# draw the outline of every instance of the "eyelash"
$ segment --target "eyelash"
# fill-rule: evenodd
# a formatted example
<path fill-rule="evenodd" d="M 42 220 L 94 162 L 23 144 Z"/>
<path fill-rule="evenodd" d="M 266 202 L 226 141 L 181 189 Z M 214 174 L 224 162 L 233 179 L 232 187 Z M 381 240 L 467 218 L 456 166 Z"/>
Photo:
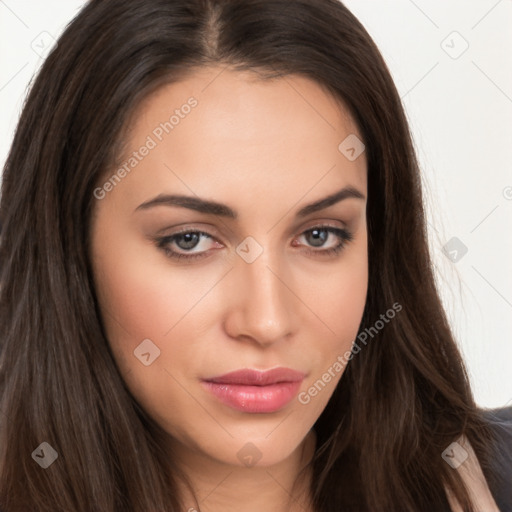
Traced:
<path fill-rule="evenodd" d="M 319 255 L 323 257 L 336 256 L 344 249 L 347 244 L 353 240 L 353 234 L 346 230 L 327 225 L 319 225 L 311 228 L 301 233 L 300 236 L 310 233 L 316 230 L 321 231 L 326 231 L 337 236 L 340 241 L 336 246 L 325 250 L 307 250 L 306 252 L 309 254 Z M 168 248 L 167 245 L 173 242 L 182 235 L 187 234 L 196 234 L 204 236 L 208 238 L 215 239 L 212 235 L 203 231 L 187 229 L 176 233 L 172 235 L 159 238 L 156 239 L 157 247 L 162 250 L 167 257 L 177 260 L 184 258 L 189 261 L 205 257 L 207 251 L 195 254 L 191 254 L 179 253 Z"/>

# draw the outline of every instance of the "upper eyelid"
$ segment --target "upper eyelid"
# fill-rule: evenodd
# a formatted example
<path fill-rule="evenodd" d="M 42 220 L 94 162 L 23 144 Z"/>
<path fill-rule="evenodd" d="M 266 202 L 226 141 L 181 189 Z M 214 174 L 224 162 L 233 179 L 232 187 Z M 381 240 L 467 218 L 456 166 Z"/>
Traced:
<path fill-rule="evenodd" d="M 161 238 L 171 238 L 182 234 L 195 233 L 199 233 L 207 236 L 211 238 L 216 238 L 219 236 L 208 232 L 209 228 L 204 229 L 195 227 L 186 227 L 180 230 L 166 235 L 161 235 Z M 306 228 L 300 230 L 297 236 L 302 235 L 306 233 L 315 229 L 328 228 L 332 228 L 341 230 L 345 231 L 349 231 L 347 225 L 343 222 L 343 226 L 335 225 L 330 223 L 327 221 L 323 223 L 322 222 L 314 224 Z"/>
<path fill-rule="evenodd" d="M 184 234 L 195 233 L 206 237 L 219 243 L 221 243 L 216 235 L 207 232 L 207 231 L 200 228 L 190 228 L 186 227 L 181 230 L 170 234 L 159 237 L 159 241 L 164 241 L 166 240 L 174 242 L 174 238 Z M 304 234 L 316 229 L 320 229 L 333 228 L 333 229 L 345 232 L 351 236 L 353 235 L 352 231 L 347 228 L 345 223 L 343 227 L 338 226 L 327 223 L 318 223 L 302 230 L 295 236 L 298 237 L 304 235 Z M 340 238 L 340 234 L 332 231 L 328 231 L 334 236 Z"/>
<path fill-rule="evenodd" d="M 191 229 L 186 227 L 180 231 L 156 239 L 157 245 L 160 249 L 167 253 L 167 257 L 178 260 L 184 258 L 188 261 L 208 257 L 209 249 L 197 252 L 189 251 L 178 248 L 178 250 L 165 247 L 169 244 L 176 243 L 175 238 L 182 234 L 193 233 L 205 236 L 218 243 L 218 238 L 206 232 L 196 228 Z M 315 249 L 306 244 L 306 252 L 320 256 L 324 256 L 338 254 L 349 243 L 353 240 L 354 234 L 352 230 L 344 227 L 342 228 L 328 224 L 316 224 L 312 226 L 301 230 L 298 236 L 302 236 L 307 233 L 316 229 L 323 229 L 340 241 L 333 247 Z"/>
<path fill-rule="evenodd" d="M 168 238 L 177 235 L 194 232 L 201 232 L 213 238 L 217 238 L 221 236 L 216 228 L 209 226 L 205 228 L 185 225 L 183 228 L 169 234 L 161 233 L 168 230 L 168 228 L 164 228 L 156 234 L 162 238 Z M 298 235 L 301 235 L 313 229 L 318 228 L 330 227 L 347 231 L 350 231 L 348 223 L 341 220 L 332 221 L 334 220 L 319 220 L 315 221 L 309 221 L 312 223 L 298 231 Z M 290 234 L 298 230 L 293 229 L 287 232 Z M 337 224 L 341 222 L 341 225 Z"/>

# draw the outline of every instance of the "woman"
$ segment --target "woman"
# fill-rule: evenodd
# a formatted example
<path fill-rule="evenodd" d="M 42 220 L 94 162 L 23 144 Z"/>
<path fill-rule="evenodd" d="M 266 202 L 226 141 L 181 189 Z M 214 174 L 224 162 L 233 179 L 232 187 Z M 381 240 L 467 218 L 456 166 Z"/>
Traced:
<path fill-rule="evenodd" d="M 400 99 L 382 57 L 364 28 L 342 4 L 333 0 L 192 0 L 91 0 L 68 27 L 46 61 L 29 94 L 4 171 L 1 204 L 1 403 L 0 505 L 7 511 L 254 511 L 381 511 L 504 510 L 510 506 L 510 421 L 478 409 L 437 292 L 428 251 L 418 166 Z"/>

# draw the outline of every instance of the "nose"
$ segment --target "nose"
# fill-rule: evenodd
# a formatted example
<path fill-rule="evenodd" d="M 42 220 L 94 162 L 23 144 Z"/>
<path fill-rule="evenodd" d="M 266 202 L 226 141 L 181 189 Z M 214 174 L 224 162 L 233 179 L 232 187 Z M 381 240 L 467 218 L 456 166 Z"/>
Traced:
<path fill-rule="evenodd" d="M 226 333 L 232 338 L 242 340 L 249 340 L 262 346 L 268 346 L 289 338 L 297 324 L 296 307 L 300 302 L 293 292 L 293 283 L 284 265 L 278 265 L 275 258 L 271 260 L 264 251 L 253 263 L 247 263 L 240 258 L 235 264 L 230 276 L 229 307 L 225 317 L 224 326 Z"/>

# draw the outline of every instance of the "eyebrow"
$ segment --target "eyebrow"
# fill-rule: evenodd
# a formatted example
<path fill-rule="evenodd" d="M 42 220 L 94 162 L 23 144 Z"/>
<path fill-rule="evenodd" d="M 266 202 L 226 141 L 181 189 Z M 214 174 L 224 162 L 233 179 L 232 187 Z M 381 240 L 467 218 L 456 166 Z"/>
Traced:
<path fill-rule="evenodd" d="M 139 205 L 134 211 L 147 210 L 154 207 L 161 206 L 172 206 L 185 208 L 212 215 L 219 216 L 235 220 L 238 218 L 237 212 L 228 206 L 224 204 L 192 196 L 161 194 Z M 316 212 L 327 208 L 343 200 L 351 198 L 361 199 L 365 200 L 365 196 L 358 190 L 352 186 L 348 186 L 326 197 L 309 204 L 303 207 L 296 213 L 296 217 L 301 218 Z"/>

